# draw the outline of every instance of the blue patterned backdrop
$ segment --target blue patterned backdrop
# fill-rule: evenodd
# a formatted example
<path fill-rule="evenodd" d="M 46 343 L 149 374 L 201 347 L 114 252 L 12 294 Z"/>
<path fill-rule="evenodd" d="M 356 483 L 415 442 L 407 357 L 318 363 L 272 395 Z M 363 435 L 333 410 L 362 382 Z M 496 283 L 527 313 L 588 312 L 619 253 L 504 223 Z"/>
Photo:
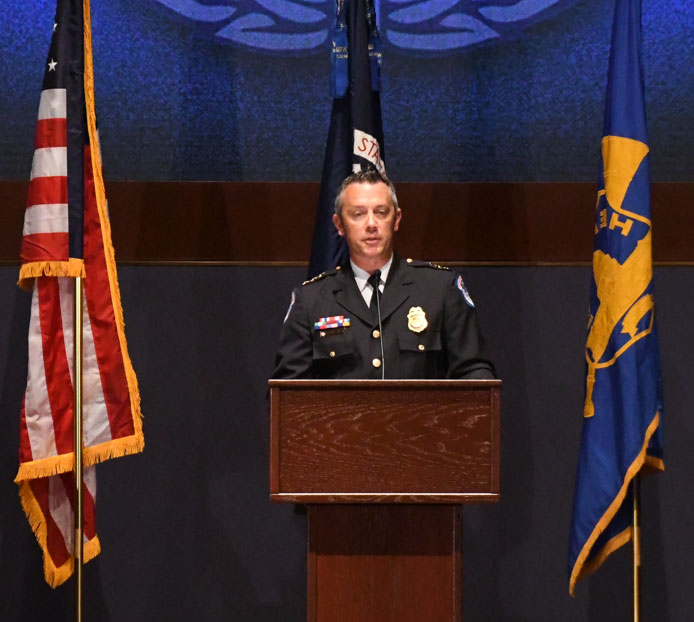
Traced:
<path fill-rule="evenodd" d="M 313 180 L 319 178 L 329 117 L 329 36 L 333 3 L 329 0 L 92 0 L 97 97 L 107 178 L 114 179 Z M 595 180 L 596 174 L 613 0 L 380 0 L 377 5 L 384 48 L 382 97 L 388 172 L 398 181 Z M 692 60 L 694 17 L 690 0 L 650 0 L 644 3 L 644 42 L 653 178 L 665 181 L 694 181 L 694 64 Z M 0 114 L 3 134 L 0 179 L 23 179 L 28 176 L 42 71 L 53 21 L 53 0 L 7 0 L 0 44 L 3 62 Z"/>
<path fill-rule="evenodd" d="M 379 25 L 385 37 L 386 43 L 403 50 L 419 52 L 437 52 L 459 50 L 486 42 L 493 43 L 517 36 L 526 27 L 544 19 L 578 0 L 375 0 Z M 219 43 L 243 46 L 251 49 L 282 53 L 316 53 L 329 41 L 332 16 L 335 10 L 335 0 L 218 0 L 214 2 L 202 2 L 198 0 L 149 0 L 167 8 L 180 19 Z"/>

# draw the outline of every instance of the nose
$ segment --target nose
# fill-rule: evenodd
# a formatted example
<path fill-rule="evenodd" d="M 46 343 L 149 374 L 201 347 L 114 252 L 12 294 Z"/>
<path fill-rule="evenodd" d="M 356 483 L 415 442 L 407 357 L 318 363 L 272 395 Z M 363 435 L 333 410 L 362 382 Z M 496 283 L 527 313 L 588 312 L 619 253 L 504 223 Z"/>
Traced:
<path fill-rule="evenodd" d="M 366 226 L 368 230 L 374 230 L 378 227 L 377 226 L 376 220 L 373 212 L 369 211 L 367 215 L 367 217 Z"/>

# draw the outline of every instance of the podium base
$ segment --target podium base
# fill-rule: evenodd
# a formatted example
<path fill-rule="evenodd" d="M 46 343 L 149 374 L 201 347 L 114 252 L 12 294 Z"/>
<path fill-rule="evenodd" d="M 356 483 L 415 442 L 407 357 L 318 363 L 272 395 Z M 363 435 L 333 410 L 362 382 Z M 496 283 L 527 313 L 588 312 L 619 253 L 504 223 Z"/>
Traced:
<path fill-rule="evenodd" d="M 309 505 L 308 566 L 308 621 L 316 622 L 461 622 L 462 601 L 462 507 L 457 505 L 359 505 L 355 504 L 321 505 Z"/>

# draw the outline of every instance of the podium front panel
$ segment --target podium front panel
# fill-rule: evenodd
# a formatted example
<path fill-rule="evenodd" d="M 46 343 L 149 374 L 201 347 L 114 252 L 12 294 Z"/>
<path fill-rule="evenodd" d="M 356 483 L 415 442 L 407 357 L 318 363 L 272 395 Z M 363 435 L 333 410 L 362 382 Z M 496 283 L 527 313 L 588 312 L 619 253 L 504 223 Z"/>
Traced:
<path fill-rule="evenodd" d="M 365 502 L 404 503 L 453 503 L 495 501 L 499 495 L 499 403 L 500 381 L 445 380 L 437 381 L 287 381 L 273 380 L 269 382 L 271 406 L 271 498 L 275 501 L 310 503 L 361 503 Z"/>

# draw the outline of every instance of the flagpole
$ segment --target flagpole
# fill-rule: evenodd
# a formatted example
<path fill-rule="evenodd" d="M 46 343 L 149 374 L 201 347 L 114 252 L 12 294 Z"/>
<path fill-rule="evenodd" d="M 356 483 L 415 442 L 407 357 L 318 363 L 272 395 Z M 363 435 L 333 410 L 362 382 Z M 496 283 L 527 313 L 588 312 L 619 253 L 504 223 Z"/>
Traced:
<path fill-rule="evenodd" d="M 74 295 L 74 472 L 75 476 L 74 503 L 74 622 L 82 622 L 82 602 L 83 598 L 82 581 L 83 559 L 83 496 L 82 483 L 83 479 L 82 432 L 82 277 L 76 277 Z"/>
<path fill-rule="evenodd" d="M 640 475 L 638 474 L 632 479 L 633 505 L 633 602 L 634 622 L 640 622 L 640 592 L 641 558 L 641 541 L 640 518 Z"/>

